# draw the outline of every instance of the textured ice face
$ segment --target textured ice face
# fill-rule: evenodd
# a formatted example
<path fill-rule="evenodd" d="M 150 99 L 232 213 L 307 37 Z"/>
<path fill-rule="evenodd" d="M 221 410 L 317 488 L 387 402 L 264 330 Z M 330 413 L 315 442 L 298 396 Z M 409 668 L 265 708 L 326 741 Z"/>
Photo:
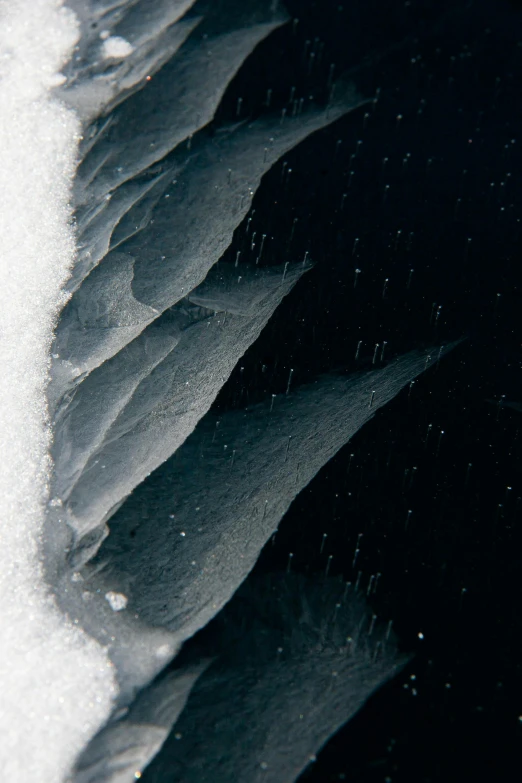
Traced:
<path fill-rule="evenodd" d="M 210 408 L 233 368 L 310 265 L 283 260 L 277 265 L 219 262 L 248 211 L 264 174 L 293 146 L 363 102 L 350 80 L 340 80 L 327 107 L 307 100 L 290 117 L 269 110 L 256 119 L 207 129 L 233 76 L 257 44 L 287 19 L 284 10 L 273 0 L 174 1 L 170 0 L 70 0 L 79 17 L 80 38 L 71 60 L 66 61 L 77 35 L 76 21 L 53 0 L 36 0 L 27 14 L 27 3 L 0 4 L 4 19 L 0 37 L 4 75 L 0 88 L 8 122 L 0 118 L 0 204 L 2 268 L 3 379 L 0 383 L 1 438 L 8 463 L 1 476 L 5 545 L 11 567 L 0 576 L 3 657 L 17 676 L 7 676 L 6 769 L 11 780 L 61 781 L 76 758 L 76 782 L 133 780 L 163 744 L 200 674 L 202 691 L 184 717 L 194 742 L 166 755 L 185 767 L 191 781 L 205 768 L 212 779 L 229 736 L 218 732 L 208 738 L 208 755 L 197 751 L 207 742 L 191 729 L 211 693 L 219 725 L 232 681 L 238 679 L 237 723 L 245 711 L 256 714 L 256 731 L 230 747 L 234 770 L 246 742 L 249 756 L 239 774 L 246 780 L 292 781 L 312 755 L 396 667 L 395 652 L 366 640 L 347 652 L 335 634 L 325 633 L 321 617 L 338 614 L 332 590 L 320 591 L 291 578 L 281 582 L 277 600 L 261 584 L 243 593 L 253 605 L 266 601 L 285 626 L 282 640 L 268 622 L 266 646 L 241 666 L 225 653 L 220 674 L 203 674 L 212 651 L 184 668 L 161 674 L 183 644 L 225 607 L 247 576 L 296 495 L 375 412 L 441 356 L 440 352 L 406 354 L 380 369 L 346 376 L 330 376 L 244 411 L 231 411 L 217 420 Z M 319 702 L 320 720 L 308 720 L 293 750 L 280 744 L 300 709 L 304 714 Z M 347 635 L 369 616 L 358 599 L 351 596 L 338 616 Z M 342 699 L 326 687 L 338 641 L 344 649 L 335 672 L 349 684 Z M 260 737 L 269 731 L 271 757 L 258 756 Z M 70 224 L 70 198 L 76 222 L 77 254 Z M 289 654 L 272 658 L 273 646 L 289 647 Z M 253 676 L 258 683 L 250 695 L 240 695 Z M 46 585 L 38 563 L 43 551 Z M 29 731 L 34 748 L 20 741 Z M 303 597 L 316 607 L 308 616 Z M 303 675 L 308 687 L 292 684 Z M 72 186 L 76 153 L 79 170 Z M 135 490 L 132 507 L 124 501 Z"/>
<path fill-rule="evenodd" d="M 180 446 L 209 408 L 240 357 L 257 337 L 283 297 L 307 269 L 300 264 L 287 269 L 273 267 L 268 271 L 242 269 L 244 285 L 238 285 L 234 270 L 236 312 L 203 308 L 188 301 L 181 302 L 152 324 L 123 350 L 89 374 L 76 390 L 70 404 L 63 406 L 56 418 L 54 451 L 56 470 L 55 494 L 63 501 L 63 508 L 75 533 L 78 549 L 86 535 L 90 541 L 96 528 L 103 532 L 103 523 L 111 510 Z M 215 297 L 219 296 L 223 284 L 219 278 L 214 282 Z"/>
<path fill-rule="evenodd" d="M 101 591 L 115 590 L 129 595 L 129 607 L 152 626 L 165 626 L 185 640 L 206 624 L 231 597 L 253 567 L 262 548 L 276 529 L 295 497 L 336 452 L 385 404 L 437 359 L 438 352 L 408 354 L 383 369 L 346 376 L 329 376 L 266 403 L 219 416 L 209 413 L 175 454 L 134 493 L 132 503 L 125 506 L 109 521 L 111 532 L 90 566 L 84 572 L 88 580 L 94 580 Z"/>
<path fill-rule="evenodd" d="M 74 779 L 78 783 L 116 783 L 140 777 L 147 781 L 246 781 L 269 780 L 275 783 L 291 783 L 314 758 L 328 738 L 361 707 L 372 692 L 400 670 L 408 659 L 398 655 L 393 635 L 381 626 L 352 586 L 335 580 L 278 574 L 246 582 L 222 614 L 217 646 L 208 643 L 190 648 L 167 674 L 145 689 L 128 712 L 117 717 L 94 740 L 80 758 Z M 145 767 L 159 750 L 157 759 Z M 166 737 L 173 723 L 175 729 Z"/>
<path fill-rule="evenodd" d="M 190 151 L 178 148 L 162 162 L 163 178 L 142 197 L 148 202 L 145 225 L 137 226 L 126 239 L 116 236 L 117 250 L 112 252 L 109 232 L 113 233 L 117 219 L 122 220 L 119 209 L 113 214 L 109 206 L 96 216 L 97 226 L 95 237 L 106 230 L 106 239 L 99 251 L 105 255 L 100 259 L 91 245 L 87 246 L 90 265 L 97 264 L 76 291 L 65 309 L 57 331 L 54 352 L 57 356 L 53 370 L 55 382 L 51 395 L 58 397 L 74 386 L 78 377 L 100 365 L 141 333 L 146 326 L 168 308 L 173 306 L 200 284 L 231 243 L 234 231 L 247 214 L 262 177 L 280 157 L 312 132 L 330 123 L 362 102 L 351 85 L 338 90 L 338 99 L 328 108 L 308 107 L 301 115 L 281 121 L 279 114 L 223 129 L 217 136 L 204 131 L 193 141 Z M 133 203 L 125 200 L 125 207 L 131 210 Z M 101 218 L 109 222 L 102 227 L 98 224 Z M 109 205 L 119 196 L 116 190 Z M 123 186 L 128 193 L 132 182 Z"/>
<path fill-rule="evenodd" d="M 148 783 L 172 780 L 181 783 L 199 783 L 205 781 L 292 783 L 313 760 L 328 738 L 357 712 L 373 691 L 401 669 L 407 660 L 398 656 L 394 639 L 376 621 L 362 599 L 351 586 L 319 576 L 309 579 L 290 574 L 278 574 L 245 583 L 225 610 L 220 631 L 220 656 L 197 682 L 173 733 L 143 776 Z"/>
<path fill-rule="evenodd" d="M 174 54 L 187 34 L 184 25 L 175 25 L 181 16 L 192 6 L 195 0 L 153 0 L 146 4 L 126 1 L 118 2 L 79 2 L 73 0 L 67 4 L 75 11 L 81 22 L 82 32 L 79 45 L 66 70 L 67 80 L 63 87 L 63 97 L 69 106 L 75 109 L 85 124 L 106 113 L 137 89 Z"/>
<path fill-rule="evenodd" d="M 211 661 L 195 662 L 161 676 L 139 694 L 129 709 L 120 710 L 108 724 L 92 741 L 81 755 L 75 768 L 73 780 L 77 783 L 122 783 L 135 780 L 160 749 L 185 706 L 192 687 Z"/>
<path fill-rule="evenodd" d="M 120 705 L 131 704 L 136 689 L 145 685 L 196 631 L 206 625 L 225 605 L 248 576 L 262 548 L 276 529 L 294 498 L 349 438 L 406 384 L 440 358 L 438 349 L 429 353 L 410 353 L 382 369 L 345 377 L 332 376 L 245 411 L 233 411 L 218 417 L 209 412 L 171 459 L 137 489 L 130 505 L 125 505 L 109 520 L 110 532 L 92 561 L 78 571 L 74 583 L 66 573 L 58 586 L 62 606 L 75 615 L 95 638 L 109 639 L 110 654 L 117 667 L 120 686 Z M 129 776 L 132 770 L 121 761 L 126 736 L 141 761 L 151 759 L 166 735 L 164 730 L 138 732 L 132 715 L 127 736 L 125 715 L 115 725 L 111 723 L 82 757 L 77 781 L 88 781 L 103 770 L 103 780 L 120 780 L 115 774 L 121 763 Z M 380 681 L 362 676 L 351 684 L 353 699 L 343 709 L 325 705 L 325 724 L 307 728 L 309 738 L 305 744 L 311 755 L 341 723 L 348 719 Z M 274 780 L 288 780 L 306 756 L 303 751 L 292 767 L 281 766 L 279 779 L 273 766 Z M 114 612 L 109 607 L 106 596 L 125 596 L 125 610 Z M 289 692 L 287 708 L 293 716 L 295 694 Z M 216 758 L 197 761 L 211 769 Z M 110 736 L 119 737 L 112 747 Z M 159 651 L 166 646 L 164 659 Z M 105 747 L 104 761 L 99 755 Z"/>
<path fill-rule="evenodd" d="M 362 103 L 351 81 L 340 83 L 329 106 L 306 105 L 291 118 L 270 112 L 255 121 L 192 134 L 211 118 L 229 81 L 254 46 L 287 18 L 277 3 L 227 1 L 216 6 L 198 2 L 192 12 L 204 16 L 178 51 L 152 81 L 121 104 L 100 125 L 84 132 L 93 139 L 84 146 L 75 196 L 81 250 L 69 284 L 73 294 L 61 316 L 53 348 L 52 380 L 49 393 L 55 427 L 53 501 L 60 510 L 51 515 L 68 522 L 61 543 L 74 551 L 70 559 L 77 565 L 92 556 L 106 533 L 105 522 L 133 488 L 182 444 L 208 409 L 236 363 L 258 335 L 281 300 L 310 265 L 283 264 L 279 269 L 258 267 L 212 271 L 248 211 L 261 178 L 280 157 L 307 136 Z M 88 79 L 82 48 L 62 92 L 67 101 L 69 83 Z M 139 4 L 118 4 L 117 24 L 138 13 Z M 184 107 L 179 118 L 174 109 Z"/>
<path fill-rule="evenodd" d="M 86 135 L 81 162 L 75 184 L 75 197 L 77 204 L 89 209 L 101 202 L 104 196 L 163 158 L 179 144 L 192 136 L 212 119 L 227 87 L 241 65 L 259 42 L 287 20 L 287 16 L 281 5 L 255 0 L 245 0 L 241 3 L 219 2 L 197 3 L 192 14 L 181 20 L 175 27 L 183 32 L 183 45 L 150 81 L 146 89 L 128 97 L 107 119 L 94 124 Z M 138 16 L 144 14 L 143 3 L 134 10 Z M 147 4 L 144 11 L 148 14 L 151 4 Z"/>

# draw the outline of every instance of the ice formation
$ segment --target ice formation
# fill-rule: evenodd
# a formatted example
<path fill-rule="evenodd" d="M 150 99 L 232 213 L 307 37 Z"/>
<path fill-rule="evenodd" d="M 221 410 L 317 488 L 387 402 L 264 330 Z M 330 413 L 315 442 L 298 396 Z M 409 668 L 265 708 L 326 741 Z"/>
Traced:
<path fill-rule="evenodd" d="M 225 610 L 221 632 L 221 654 L 195 684 L 187 705 L 163 749 L 143 775 L 143 780 L 152 783 L 169 780 L 178 783 L 227 783 L 232 780 L 242 783 L 292 783 L 314 759 L 324 743 L 341 725 L 351 718 L 374 691 L 402 668 L 407 659 L 398 655 L 393 637 L 377 623 L 363 600 L 350 586 L 336 580 L 276 574 L 245 583 Z"/>
<path fill-rule="evenodd" d="M 231 296 L 237 304 L 216 311 L 185 301 L 170 309 L 122 351 L 88 375 L 75 392 L 70 404 L 63 406 L 57 414 L 54 450 L 56 469 L 55 493 L 63 502 L 60 513 L 66 515 L 74 535 L 78 558 L 80 548 L 85 548 L 86 556 L 104 531 L 103 523 L 111 510 L 182 443 L 208 409 L 239 359 L 258 335 L 283 297 L 292 287 L 306 269 L 300 264 L 285 271 L 281 266 L 260 272 L 255 268 L 242 268 L 244 283 L 237 284 L 237 270 L 231 269 L 236 289 Z M 219 275 L 213 285 L 217 297 L 222 289 Z"/>
<path fill-rule="evenodd" d="M 258 43 L 288 19 L 283 7 L 273 0 L 71 0 L 66 11 L 59 0 L 0 0 L 0 174 L 1 330 L 0 433 L 4 457 L 0 481 L 3 514 L 2 541 L 9 565 L 0 576 L 1 659 L 3 770 L 9 780 L 47 783 L 69 779 L 79 783 L 134 780 L 160 748 L 180 715 L 190 728 L 213 690 L 217 711 L 225 709 L 226 689 L 258 672 L 259 692 L 236 704 L 238 710 L 256 710 L 259 733 L 278 715 L 281 722 L 270 759 L 259 758 L 255 731 L 241 773 L 247 780 L 293 781 L 308 759 L 398 665 L 393 648 L 363 639 L 335 669 L 350 684 L 342 700 L 325 688 L 334 640 L 313 611 L 309 634 L 275 661 L 256 657 L 233 671 L 225 653 L 217 679 L 208 657 L 164 672 L 184 642 L 220 612 L 244 581 L 294 498 L 322 467 L 376 411 L 441 356 L 442 351 L 407 353 L 377 370 L 325 377 L 274 401 L 225 414 L 218 423 L 210 407 L 239 360 L 310 265 L 282 258 L 277 265 L 219 262 L 248 211 L 263 175 L 293 146 L 364 102 L 349 79 L 339 79 L 327 107 L 307 99 L 292 117 L 268 110 L 260 117 L 208 128 L 233 77 Z M 333 594 L 292 578 L 281 583 L 278 604 L 293 640 L 305 599 L 331 615 Z M 191 729 L 193 746 L 179 746 L 190 781 L 220 763 L 222 735 L 203 737 Z M 320 721 L 306 721 L 306 730 L 289 751 L 279 745 L 296 708 L 306 712 L 321 693 Z M 347 634 L 367 618 L 367 609 L 352 595 L 338 615 Z M 292 677 L 304 670 L 310 687 L 292 692 Z M 321 664 L 309 646 L 321 639 L 326 645 Z M 247 582 L 242 595 L 261 603 L 266 585 L 255 599 Z M 195 682 L 194 700 L 185 715 L 182 709 Z M 273 628 L 268 630 L 269 647 L 278 644 Z M 193 755 L 208 740 L 209 754 Z M 243 753 L 236 743 L 230 760 Z M 77 235 L 71 229 L 71 202 Z M 288 608 L 297 599 L 297 616 Z"/>
<path fill-rule="evenodd" d="M 161 676 L 139 694 L 129 709 L 116 714 L 106 727 L 92 741 L 78 760 L 74 777 L 75 783 L 121 783 L 136 780 L 140 773 L 161 748 L 185 706 L 188 697 L 195 682 L 212 660 L 202 660 Z"/>
<path fill-rule="evenodd" d="M 344 376 L 327 376 L 288 395 L 239 411 L 232 411 L 218 417 L 211 412 L 200 423 L 193 433 L 166 463 L 135 491 L 131 504 L 123 506 L 110 521 L 111 532 L 84 573 L 86 580 L 101 591 L 115 590 L 129 596 L 129 608 L 152 626 L 164 626 L 184 640 L 204 626 L 227 602 L 252 569 L 260 552 L 297 495 L 329 459 L 383 406 L 436 359 L 439 352 L 407 354 L 382 369 Z"/>
<path fill-rule="evenodd" d="M 116 715 L 84 751 L 75 770 L 74 783 L 122 783 L 139 777 L 147 781 L 182 783 L 228 780 L 249 781 L 268 780 L 274 783 L 292 783 L 330 737 L 344 723 L 351 718 L 373 692 L 403 667 L 408 657 L 398 655 L 394 636 L 372 615 L 363 598 L 348 584 L 321 576 L 306 578 L 292 574 L 277 574 L 244 582 L 221 617 L 218 646 L 201 643 L 189 649 L 171 669 L 142 691 L 129 710 Z M 158 759 L 147 766 L 159 750 Z"/>
<path fill-rule="evenodd" d="M 345 376 L 328 376 L 279 399 L 218 417 L 209 412 L 186 441 L 169 460 L 134 492 L 131 504 L 124 504 L 109 522 L 111 531 L 92 561 L 79 571 L 76 583 L 63 582 L 62 603 L 95 638 L 111 637 L 110 653 L 117 666 L 121 685 L 120 704 L 130 703 L 134 695 L 133 687 L 147 682 L 147 674 L 136 667 L 136 649 L 143 663 L 157 661 L 158 672 L 166 662 L 157 656 L 159 632 L 171 645 L 170 658 L 181 644 L 209 622 L 232 597 L 251 571 L 263 546 L 273 534 L 293 500 L 319 470 L 377 410 L 395 396 L 401 388 L 441 357 L 438 350 L 405 355 L 382 369 Z M 122 760 L 112 758 L 102 730 L 93 751 L 86 749 L 77 783 L 91 780 L 85 771 L 94 763 L 98 775 L 103 767 L 96 748 L 107 748 L 103 781 L 132 780 L 130 767 L 126 777 L 111 777 Z M 101 597 L 109 591 L 128 597 L 128 611 L 115 616 Z M 117 721 L 120 735 L 124 736 L 125 715 Z M 142 760 L 149 742 L 145 737 L 140 744 Z M 133 742 L 138 742 L 137 730 L 131 717 Z M 112 722 L 105 731 L 115 731 Z M 154 743 L 149 758 L 158 748 Z"/>

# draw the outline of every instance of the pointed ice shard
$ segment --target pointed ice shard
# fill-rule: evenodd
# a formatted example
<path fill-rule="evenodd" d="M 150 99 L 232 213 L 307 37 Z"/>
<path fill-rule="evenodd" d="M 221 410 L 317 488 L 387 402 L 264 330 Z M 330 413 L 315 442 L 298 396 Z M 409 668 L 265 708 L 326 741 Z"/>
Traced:
<path fill-rule="evenodd" d="M 118 708 L 127 706 L 177 653 L 182 643 L 215 616 L 228 601 L 252 569 L 264 544 L 270 538 L 294 498 L 316 473 L 380 406 L 392 399 L 399 390 L 431 364 L 430 354 L 414 353 L 399 358 L 382 369 L 345 377 L 333 376 L 284 396 L 278 405 L 256 405 L 246 411 L 234 411 L 222 416 L 217 430 L 215 417 L 210 413 L 169 462 L 136 490 L 132 504 L 122 506 L 111 522 L 111 533 L 106 539 L 104 520 L 88 534 L 73 535 L 75 520 L 70 518 L 67 505 L 51 510 L 44 535 L 48 545 L 47 572 L 61 609 L 77 619 L 79 626 L 105 646 L 114 665 L 119 685 Z M 113 595 L 124 597 L 116 612 L 107 597 Z M 161 428 L 143 441 L 153 447 Z"/>
<path fill-rule="evenodd" d="M 395 641 L 375 620 L 359 594 L 339 581 L 278 574 L 249 580 L 243 585 L 223 614 L 217 643 L 223 652 L 195 684 L 184 710 L 159 754 L 141 776 L 145 783 L 280 783 L 292 783 L 312 761 L 329 738 L 360 709 L 373 692 L 401 670 L 408 658 L 397 654 Z"/>
<path fill-rule="evenodd" d="M 92 372 L 61 405 L 56 414 L 53 453 L 56 469 L 53 493 L 65 503 L 60 513 L 66 516 L 79 547 L 82 539 L 90 540 L 95 529 L 101 527 L 113 508 L 181 445 L 207 411 L 239 359 L 257 337 L 283 298 L 307 269 L 300 263 L 289 268 L 244 266 L 241 285 L 231 264 L 226 273 L 222 270 L 211 276 L 202 288 L 200 301 L 210 300 L 219 311 L 203 308 L 186 300 L 171 308 L 122 351 Z M 231 287 L 231 274 L 236 282 Z M 193 295 L 198 299 L 197 288 Z"/>
<path fill-rule="evenodd" d="M 75 198 L 78 205 L 100 201 L 104 196 L 162 159 L 183 141 L 192 136 L 211 121 L 230 82 L 242 64 L 259 42 L 287 20 L 287 14 L 280 5 L 269 0 L 212 0 L 211 3 L 196 3 L 193 13 L 183 24 L 192 25 L 190 35 L 176 54 L 146 85 L 113 111 L 110 120 L 82 161 L 75 185 Z"/>
<path fill-rule="evenodd" d="M 187 638 L 204 626 L 228 601 L 256 563 L 260 551 L 276 529 L 293 500 L 330 458 L 385 404 L 436 360 L 438 349 L 428 354 L 416 352 L 397 358 L 382 369 L 342 376 L 326 376 L 275 401 L 216 416 L 210 412 L 172 457 L 134 492 L 132 503 L 123 506 L 111 520 L 109 537 L 105 539 L 96 559 L 87 568 L 101 594 L 111 589 L 129 596 L 129 609 L 150 625 L 168 628 L 180 638 Z M 159 439 L 160 424 L 149 442 Z M 83 502 L 88 504 L 88 492 L 85 488 Z"/>
<path fill-rule="evenodd" d="M 310 107 L 297 117 L 286 119 L 282 125 L 279 116 L 262 117 L 247 125 L 243 123 L 214 136 L 204 132 L 195 140 L 190 154 L 185 150 L 176 150 L 163 164 L 178 173 L 154 208 L 147 226 L 119 246 L 117 254 L 109 253 L 91 272 L 75 292 L 63 312 L 57 331 L 53 353 L 58 356 L 53 365 L 52 399 L 58 400 L 79 376 L 86 374 L 112 356 L 142 331 L 145 325 L 184 297 L 202 282 L 230 244 L 234 231 L 248 212 L 262 177 L 282 155 L 313 132 L 360 105 L 361 100 L 350 83 L 338 89 L 336 100 L 327 108 Z M 143 316 L 147 308 L 150 315 L 144 322 Z"/>

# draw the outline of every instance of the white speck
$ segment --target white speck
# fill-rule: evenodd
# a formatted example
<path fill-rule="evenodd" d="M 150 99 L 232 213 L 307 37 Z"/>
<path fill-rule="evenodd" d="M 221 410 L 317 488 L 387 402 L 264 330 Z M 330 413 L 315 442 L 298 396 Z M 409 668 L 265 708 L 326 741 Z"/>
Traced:
<path fill-rule="evenodd" d="M 56 73 L 47 77 L 46 82 L 49 88 L 57 87 L 62 85 L 66 82 L 66 78 L 64 74 L 60 73 Z"/>
<path fill-rule="evenodd" d="M 158 647 L 156 651 L 156 657 L 161 659 L 162 658 L 166 658 L 172 655 L 174 651 L 173 651 L 172 647 L 168 644 L 163 644 Z"/>
<path fill-rule="evenodd" d="M 3 448 L 0 472 L 0 511 L 3 566 L 0 573 L 0 688 L 1 698 L 0 721 L 2 777 L 10 781 L 62 781 L 87 741 L 108 719 L 116 689 L 115 673 L 105 650 L 59 609 L 43 572 L 41 547 L 51 474 L 49 455 L 50 441 L 46 395 L 52 337 L 58 315 L 67 300 L 63 288 L 76 257 L 70 201 L 81 125 L 75 114 L 54 98 L 50 90 L 63 82 L 62 68 L 67 64 L 79 39 L 79 22 L 61 0 L 11 0 L 0 2 L 0 334 L 0 440 Z"/>
<path fill-rule="evenodd" d="M 124 594 L 115 592 L 114 591 L 110 591 L 105 594 L 105 598 L 108 602 L 112 610 L 117 612 L 122 610 L 126 608 L 128 603 L 128 598 Z"/>
<path fill-rule="evenodd" d="M 131 44 L 125 39 L 119 36 L 110 36 L 104 40 L 102 47 L 102 54 L 105 59 L 123 59 L 129 56 L 134 50 Z"/>

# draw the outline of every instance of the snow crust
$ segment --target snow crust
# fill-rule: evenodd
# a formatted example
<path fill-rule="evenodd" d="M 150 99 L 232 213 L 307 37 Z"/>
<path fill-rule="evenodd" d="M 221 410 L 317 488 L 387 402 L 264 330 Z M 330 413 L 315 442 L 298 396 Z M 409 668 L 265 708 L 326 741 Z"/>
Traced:
<path fill-rule="evenodd" d="M 75 115 L 52 97 L 51 89 L 64 82 L 61 72 L 79 37 L 75 16 L 57 0 L 0 0 L 0 367 L 0 550 L 3 556 L 0 571 L 0 762 L 3 780 L 21 783 L 54 783 L 64 779 L 77 754 L 109 714 L 115 689 L 113 670 L 105 650 L 60 612 L 44 581 L 41 563 L 41 539 L 50 475 L 50 433 L 46 401 L 51 343 L 56 320 L 65 300 L 63 289 L 75 256 L 69 199 L 79 137 L 79 124 Z"/>

